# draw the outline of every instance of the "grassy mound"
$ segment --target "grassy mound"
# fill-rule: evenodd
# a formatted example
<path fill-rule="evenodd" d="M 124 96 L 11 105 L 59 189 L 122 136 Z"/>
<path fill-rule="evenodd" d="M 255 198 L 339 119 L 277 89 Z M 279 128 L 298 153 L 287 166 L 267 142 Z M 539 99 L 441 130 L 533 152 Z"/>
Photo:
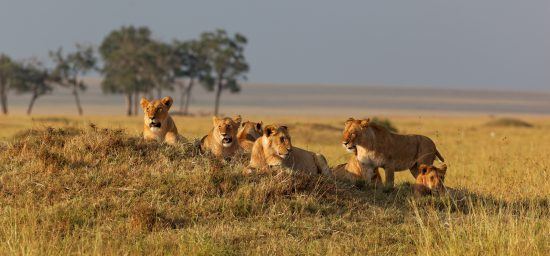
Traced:
<path fill-rule="evenodd" d="M 238 252 L 245 249 L 249 252 L 261 244 L 276 251 L 287 250 L 274 245 L 279 241 L 273 239 L 292 230 L 298 239 L 328 238 L 337 231 L 329 220 L 325 222 L 324 217 L 336 221 L 351 208 L 368 209 L 356 190 L 320 177 L 312 177 L 281 171 L 271 175 L 248 177 L 241 175 L 242 164 L 238 162 L 224 163 L 207 156 L 199 156 L 191 144 L 172 146 L 149 142 L 127 135 L 124 131 L 92 128 L 86 129 L 49 129 L 31 130 L 17 135 L 0 155 L 1 169 L 0 203 L 4 208 L 2 215 L 0 238 L 28 245 L 27 252 L 92 252 L 99 249 L 103 253 L 144 252 L 205 253 Z M 20 228 L 18 235 L 11 234 L 7 224 Z"/>
<path fill-rule="evenodd" d="M 386 128 L 390 131 L 397 133 L 398 131 L 398 130 L 395 125 L 390 121 L 392 120 L 380 118 L 376 117 L 373 117 L 371 121 L 376 123 Z"/>
<path fill-rule="evenodd" d="M 245 176 L 241 174 L 243 167 L 242 161 L 221 162 L 208 156 L 200 156 L 191 143 L 173 146 L 145 141 L 128 135 L 122 130 L 101 129 L 93 127 L 85 129 L 62 129 L 50 128 L 25 131 L 0 148 L 0 241 L 0 254 L 38 254 L 42 255 L 81 254 L 121 255 L 150 254 L 204 255 L 265 254 L 289 255 L 304 254 L 409 254 L 431 248 L 452 251 L 482 239 L 490 246 L 502 241 L 501 231 L 509 231 L 527 238 L 542 230 L 526 226 L 525 230 L 505 223 L 522 222 L 526 225 L 540 225 L 541 209 L 547 209 L 548 204 L 529 210 L 535 203 L 520 207 L 497 201 L 483 200 L 483 204 L 469 202 L 453 205 L 446 199 L 427 198 L 416 202 L 411 201 L 409 184 L 401 185 L 394 192 L 387 194 L 369 189 L 362 190 L 319 176 L 308 176 L 281 170 L 269 175 Z M 474 229 L 490 222 L 503 225 L 501 229 Z M 448 230 L 449 220 L 455 230 L 464 236 L 455 237 Z M 517 248 L 526 248 L 525 243 L 518 243 Z M 545 240 L 535 239 L 535 243 L 543 244 Z M 474 204 L 480 206 L 471 211 Z"/>
<path fill-rule="evenodd" d="M 520 127 L 529 128 L 533 127 L 533 125 L 525 121 L 519 119 L 513 118 L 497 118 L 486 123 L 486 126 L 497 127 Z"/>

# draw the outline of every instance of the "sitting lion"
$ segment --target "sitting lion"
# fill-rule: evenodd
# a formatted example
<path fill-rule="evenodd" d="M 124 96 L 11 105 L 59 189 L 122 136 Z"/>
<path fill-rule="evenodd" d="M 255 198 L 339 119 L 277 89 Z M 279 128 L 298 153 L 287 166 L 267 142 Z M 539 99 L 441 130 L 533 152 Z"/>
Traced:
<path fill-rule="evenodd" d="M 351 182 L 365 181 L 376 186 L 380 186 L 382 184 L 381 177 L 378 168 L 374 169 L 370 169 L 364 168 L 355 155 L 351 155 L 347 163 L 341 164 L 336 166 L 331 169 L 331 175 L 339 180 Z"/>
<path fill-rule="evenodd" d="M 204 152 L 209 151 L 214 155 L 219 158 L 226 159 L 230 158 L 240 151 L 241 149 L 237 140 L 237 132 L 241 122 L 241 116 L 238 115 L 233 118 L 229 118 L 227 117 L 223 118 L 213 117 L 213 127 L 209 133 L 201 139 L 200 146 L 201 151 Z"/>
<path fill-rule="evenodd" d="M 250 164 L 247 168 L 248 174 L 256 171 L 260 172 L 264 172 L 268 171 L 270 166 L 281 166 L 289 168 L 293 170 L 313 174 L 327 174 L 331 173 L 326 160 L 323 155 L 315 153 L 299 148 L 292 146 L 287 126 L 269 125 L 264 127 L 263 136 L 256 140 L 252 148 Z"/>
<path fill-rule="evenodd" d="M 165 141 L 170 144 L 176 143 L 179 137 L 177 129 L 173 120 L 168 112 L 173 102 L 171 97 L 167 96 L 159 100 L 148 101 L 146 98 L 142 98 L 140 103 L 144 113 L 144 122 L 143 135 L 145 140 L 155 140 L 161 142 Z"/>
<path fill-rule="evenodd" d="M 244 152 L 249 153 L 252 151 L 252 148 L 256 139 L 257 139 L 263 135 L 262 124 L 262 122 L 257 123 L 249 121 L 244 121 L 246 122 L 242 122 L 241 127 L 238 132 L 237 137 L 239 144 L 244 151 Z"/>
<path fill-rule="evenodd" d="M 420 135 L 402 135 L 391 132 L 384 127 L 370 121 L 370 119 L 356 120 L 350 117 L 345 123 L 342 143 L 345 148 L 356 155 L 358 161 L 370 172 L 378 168 L 384 168 L 386 176 L 385 186 L 392 189 L 394 181 L 394 172 L 409 169 L 415 179 L 418 175 L 418 169 L 421 164 L 432 165 L 436 157 L 443 161 L 445 161 L 439 152 L 438 152 L 434 143 L 430 138 Z"/>
<path fill-rule="evenodd" d="M 445 193 L 444 179 L 446 173 L 447 167 L 444 163 L 440 169 L 435 166 L 422 164 L 419 168 L 420 172 L 416 179 L 416 183 L 413 187 L 414 194 L 418 197 L 428 195 L 440 195 Z"/>

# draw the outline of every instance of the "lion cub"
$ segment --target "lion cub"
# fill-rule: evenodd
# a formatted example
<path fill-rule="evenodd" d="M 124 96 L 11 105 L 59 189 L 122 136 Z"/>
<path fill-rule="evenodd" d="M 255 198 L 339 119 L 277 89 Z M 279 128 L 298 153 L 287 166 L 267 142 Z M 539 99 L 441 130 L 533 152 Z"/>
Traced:
<path fill-rule="evenodd" d="M 201 143 L 200 147 L 202 152 L 208 151 L 214 154 L 216 157 L 225 159 L 230 158 L 234 155 L 241 150 L 241 148 L 237 139 L 237 134 L 241 121 L 241 116 L 239 115 L 232 118 L 224 117 L 226 118 L 219 118 L 215 116 L 213 118 L 213 127 L 209 133 L 201 139 Z"/>
<path fill-rule="evenodd" d="M 292 145 L 288 129 L 286 126 L 273 125 L 269 125 L 264 127 L 263 136 L 256 140 L 252 148 L 250 164 L 246 169 L 246 173 L 263 172 L 269 171 L 269 167 L 274 166 L 281 166 L 289 168 L 293 170 L 313 174 L 328 174 L 330 173 L 325 156 L 299 148 Z"/>
<path fill-rule="evenodd" d="M 237 135 L 238 140 L 239 144 L 246 153 L 250 153 L 254 144 L 255 141 L 263 135 L 262 124 L 262 122 L 257 123 L 249 121 L 244 121 L 246 122 L 242 122 L 241 127 Z"/>
<path fill-rule="evenodd" d="M 174 100 L 168 96 L 158 100 L 149 101 L 145 98 L 142 98 L 140 103 L 144 113 L 144 126 L 143 135 L 145 140 L 155 140 L 161 142 L 165 141 L 170 144 L 176 143 L 179 137 L 177 129 L 173 120 L 168 112 Z"/>
<path fill-rule="evenodd" d="M 416 179 L 416 184 L 413 185 L 413 188 L 415 196 L 419 196 L 444 194 L 445 192 L 444 180 L 447 168 L 447 167 L 444 163 L 441 168 L 437 168 L 436 166 L 432 165 L 427 165 L 423 164 L 418 167 L 420 172 Z"/>

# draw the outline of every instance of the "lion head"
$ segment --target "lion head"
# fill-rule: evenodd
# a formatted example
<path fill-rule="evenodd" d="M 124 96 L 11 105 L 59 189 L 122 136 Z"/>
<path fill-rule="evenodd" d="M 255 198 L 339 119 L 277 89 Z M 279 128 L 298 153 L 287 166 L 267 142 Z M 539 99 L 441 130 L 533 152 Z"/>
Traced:
<path fill-rule="evenodd" d="M 419 166 L 419 175 L 417 176 L 416 183 L 418 185 L 420 185 L 428 189 L 432 193 L 438 194 L 440 193 L 444 193 L 445 189 L 444 184 L 444 180 L 447 168 L 445 164 L 440 168 L 432 165 L 427 165 L 423 164 Z"/>
<path fill-rule="evenodd" d="M 172 105 L 173 101 L 171 97 L 167 96 L 159 100 L 160 99 L 149 101 L 145 98 L 142 98 L 140 103 L 144 112 L 144 116 L 145 124 L 153 131 L 161 129 L 162 123 L 167 119 L 169 110 Z"/>
<path fill-rule="evenodd" d="M 259 123 L 248 121 L 246 121 L 241 123 L 241 127 L 239 130 L 238 134 L 238 138 L 242 138 L 247 140 L 254 141 L 263 135 L 262 122 L 257 122 Z"/>
<path fill-rule="evenodd" d="M 272 156 L 282 161 L 282 160 L 287 158 L 292 150 L 291 138 L 289 134 L 287 126 L 271 125 L 267 125 L 264 129 L 263 133 L 262 142 L 265 154 L 269 156 Z"/>
<path fill-rule="evenodd" d="M 365 129 L 369 126 L 370 119 L 356 120 L 353 118 L 349 118 L 345 123 L 345 127 L 343 132 L 342 143 L 343 147 L 349 152 L 356 153 L 356 147 L 360 142 L 363 138 Z"/>
<path fill-rule="evenodd" d="M 227 117 L 223 118 L 219 118 L 215 116 L 213 118 L 213 135 L 215 139 L 219 139 L 220 143 L 225 147 L 231 147 L 234 142 L 237 138 L 237 134 L 241 121 L 241 117 L 242 116 L 238 115 L 232 118 Z"/>

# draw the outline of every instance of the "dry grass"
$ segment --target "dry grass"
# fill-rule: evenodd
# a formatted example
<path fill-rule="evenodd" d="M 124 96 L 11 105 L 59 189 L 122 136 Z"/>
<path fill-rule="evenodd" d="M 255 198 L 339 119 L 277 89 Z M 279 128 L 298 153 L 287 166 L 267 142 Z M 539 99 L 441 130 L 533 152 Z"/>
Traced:
<path fill-rule="evenodd" d="M 338 183 L 324 177 L 295 174 L 282 170 L 271 175 L 247 177 L 241 175 L 242 162 L 223 163 L 206 156 L 199 156 L 190 144 L 171 146 L 145 142 L 139 138 L 140 118 L 60 118 L 44 117 L 39 121 L 18 117 L 0 119 L 2 123 L 16 125 L 0 129 L 0 135 L 10 138 L 0 148 L 0 247 L 0 254 L 36 254 L 47 255 L 70 254 L 186 254 L 217 255 L 266 254 L 289 255 L 301 254 L 466 255 L 545 255 L 550 249 L 549 175 L 550 161 L 548 157 L 550 136 L 550 120 L 532 118 L 535 128 L 487 127 L 485 118 L 431 118 L 423 119 L 404 117 L 391 119 L 401 132 L 424 134 L 434 139 L 450 166 L 447 182 L 451 197 L 413 199 L 410 190 L 411 175 L 405 172 L 397 174 L 395 191 L 390 193 Z M 343 120 L 331 118 L 323 119 L 285 117 L 274 119 L 264 119 L 264 123 L 276 121 L 289 124 L 295 145 L 325 153 L 331 165 L 343 162 L 347 156 L 338 143 Z M 195 138 L 205 133 L 210 125 L 209 118 L 190 118 L 176 117 L 178 127 L 187 138 Z M 95 129 L 86 125 L 91 121 L 98 125 Z M 21 131 L 25 126 L 33 129 Z"/>

